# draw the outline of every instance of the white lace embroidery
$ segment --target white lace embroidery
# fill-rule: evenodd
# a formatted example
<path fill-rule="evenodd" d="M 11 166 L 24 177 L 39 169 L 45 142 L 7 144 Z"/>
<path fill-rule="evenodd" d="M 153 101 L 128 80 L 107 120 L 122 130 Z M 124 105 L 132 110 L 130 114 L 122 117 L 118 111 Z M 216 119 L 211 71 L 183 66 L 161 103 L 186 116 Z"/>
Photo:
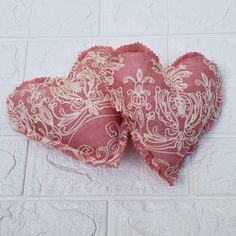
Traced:
<path fill-rule="evenodd" d="M 158 63 L 153 59 L 152 60 L 153 66 L 152 68 L 156 73 L 161 75 L 164 79 L 164 81 L 168 87 L 169 86 L 172 90 L 181 91 L 182 91 L 187 88 L 187 84 L 183 82 L 183 77 L 188 77 L 193 74 L 190 71 L 186 70 L 187 66 L 185 65 L 180 65 L 177 67 L 171 66 L 167 68 L 164 68 Z"/>
<path fill-rule="evenodd" d="M 147 97 L 150 96 L 151 92 L 147 90 L 144 89 L 144 84 L 148 82 L 150 83 L 154 83 L 154 79 L 152 77 L 148 76 L 143 77 L 143 73 L 141 69 L 142 68 L 138 68 L 136 75 L 136 79 L 131 76 L 125 76 L 123 79 L 123 83 L 126 84 L 130 81 L 134 83 L 134 89 L 132 89 L 128 90 L 127 94 L 130 98 L 130 101 L 127 107 L 131 110 L 133 107 L 135 111 L 131 112 L 130 113 L 131 117 L 136 121 L 138 122 L 141 128 L 144 126 L 145 120 L 142 110 L 143 109 L 149 110 L 151 108 L 151 104 L 147 102 Z"/>
<path fill-rule="evenodd" d="M 137 68 L 136 79 L 128 75 L 123 78 L 123 83 L 125 84 L 133 82 L 133 89 L 129 89 L 125 95 L 122 86 L 111 90 L 112 99 L 117 110 L 122 111 L 122 113 L 131 117 L 133 121 L 131 131 L 134 141 L 143 145 L 138 147 L 142 153 L 142 149 L 160 153 L 178 154 L 180 157 L 184 157 L 192 145 L 197 143 L 200 135 L 211 127 L 210 123 L 218 118 L 221 109 L 221 105 L 223 97 L 223 92 L 221 76 L 219 71 L 216 65 L 208 60 L 204 59 L 204 63 L 214 72 L 216 79 L 208 78 L 205 73 L 201 73 L 199 78 L 193 81 L 199 89 L 195 92 L 186 91 L 188 88 L 188 84 L 182 80 L 189 77 L 193 74 L 186 65 L 182 64 L 165 69 L 158 63 L 154 60 L 152 60 L 153 65 L 152 70 L 163 77 L 165 84 L 171 89 L 166 89 L 159 86 L 155 86 L 155 94 L 151 94 L 150 91 L 144 89 L 145 83 L 153 83 L 154 79 L 149 76 L 144 76 L 141 68 Z M 150 160 L 158 169 L 160 165 L 166 165 L 166 170 L 164 175 L 168 176 L 169 180 L 174 182 L 175 178 L 170 177 L 178 171 L 178 165 L 172 167 L 166 160 L 155 158 Z M 150 101 L 154 98 L 155 107 L 151 107 Z M 129 104 L 125 107 L 124 101 Z M 155 121 L 158 121 L 158 126 Z"/>
<path fill-rule="evenodd" d="M 114 111 L 109 100 L 109 96 L 101 87 L 103 86 L 101 77 L 111 76 L 115 71 L 124 65 L 116 59 L 111 60 L 103 51 L 90 51 L 81 63 L 83 69 L 73 72 L 68 79 L 56 78 L 51 79 L 47 77 L 42 83 L 36 83 L 30 84 L 20 89 L 20 98 L 18 102 L 15 101 L 14 97 L 18 90 L 15 90 L 8 99 L 8 110 L 10 122 L 13 128 L 22 133 L 24 133 L 29 137 L 56 146 L 61 144 L 66 141 L 62 151 L 67 151 L 72 153 L 76 156 L 80 156 L 86 163 L 97 165 L 104 164 L 116 166 L 119 155 L 119 145 L 124 145 L 126 133 L 124 127 L 126 123 L 120 124 L 115 121 L 120 115 Z M 114 121 L 107 123 L 104 128 L 109 140 L 106 146 L 95 148 L 89 145 L 79 145 L 73 148 L 71 145 L 72 140 L 75 139 L 79 129 L 91 121 L 97 119 L 101 119 L 104 117 L 114 117 Z M 87 60 L 93 60 L 92 67 L 86 65 Z M 101 114 L 106 109 L 106 115 Z M 107 73 L 105 65 L 109 70 Z M 25 105 L 24 98 L 27 98 Z"/>

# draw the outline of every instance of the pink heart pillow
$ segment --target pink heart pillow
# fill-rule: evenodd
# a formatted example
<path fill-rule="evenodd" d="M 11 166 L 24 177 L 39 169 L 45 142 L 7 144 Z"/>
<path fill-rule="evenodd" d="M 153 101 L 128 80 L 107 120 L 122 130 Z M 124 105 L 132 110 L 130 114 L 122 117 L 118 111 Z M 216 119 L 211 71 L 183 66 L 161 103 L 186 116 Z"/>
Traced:
<path fill-rule="evenodd" d="M 113 79 L 105 80 L 109 92 L 111 96 L 112 102 L 117 111 L 121 111 L 124 117 L 128 118 L 133 142 L 137 149 L 143 156 L 150 168 L 154 170 L 171 185 L 175 184 L 179 170 L 183 164 L 186 157 L 194 151 L 201 135 L 209 130 L 219 115 L 221 109 L 223 94 L 222 81 L 220 73 L 216 65 L 197 52 L 190 52 L 179 58 L 169 68 L 163 68 L 157 56 L 148 48 L 138 43 L 121 47 L 114 52 L 114 56 L 123 61 L 124 65 L 120 70 L 114 71 Z"/>
<path fill-rule="evenodd" d="M 110 166 L 117 166 L 120 160 L 120 157 L 126 145 L 127 137 L 127 123 L 112 106 L 109 100 L 109 94 L 106 93 L 102 81 L 102 77 L 112 75 L 113 71 L 118 70 L 122 64 L 117 61 L 113 61 L 111 57 L 112 49 L 108 47 L 94 47 L 82 53 L 74 65 L 68 79 L 58 78 L 37 78 L 33 80 L 25 82 L 17 88 L 9 97 L 7 101 L 8 111 L 10 123 L 15 130 L 24 134 L 28 137 L 51 145 L 70 155 L 76 159 L 81 159 L 86 163 L 95 166 L 101 165 Z"/>

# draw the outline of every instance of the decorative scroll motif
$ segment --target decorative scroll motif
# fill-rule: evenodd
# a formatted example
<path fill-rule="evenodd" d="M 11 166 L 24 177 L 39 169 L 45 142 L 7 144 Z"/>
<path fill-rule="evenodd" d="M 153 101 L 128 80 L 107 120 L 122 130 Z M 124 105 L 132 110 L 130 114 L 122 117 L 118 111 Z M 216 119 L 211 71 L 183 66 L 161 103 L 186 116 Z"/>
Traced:
<path fill-rule="evenodd" d="M 190 77 L 188 76 L 192 75 L 192 72 L 186 70 L 187 66 L 182 64 L 176 67 L 175 66 L 171 66 L 166 68 L 163 68 L 161 64 L 157 63 L 153 58 L 152 60 L 153 66 L 152 68 L 155 72 L 163 77 L 165 84 L 171 88 L 171 90 L 180 91 L 182 91 L 187 88 L 188 85 L 187 84 L 183 82 L 183 78 Z"/>
<path fill-rule="evenodd" d="M 116 166 L 119 154 L 119 145 L 124 145 L 124 137 L 127 132 L 123 130 L 125 124 L 121 124 L 121 120 L 118 113 L 113 109 L 109 99 L 109 94 L 104 90 L 101 76 L 110 76 L 114 70 L 118 70 L 124 64 L 116 62 L 114 58 L 112 59 L 99 50 L 95 52 L 92 51 L 88 52 L 88 56 L 78 63 L 78 69 L 71 74 L 68 79 L 58 78 L 42 78 L 29 82 L 27 85 L 15 90 L 8 99 L 8 110 L 10 122 L 13 128 L 20 132 L 25 134 L 30 138 L 59 147 L 64 151 L 70 153 L 76 157 L 80 157 L 87 163 L 94 165 L 101 165 L 103 164 Z M 97 147 L 90 143 L 79 145 L 83 140 L 83 134 L 78 131 L 83 128 L 100 119 L 104 119 L 104 140 L 105 146 Z M 92 139 L 96 138 L 96 130 L 89 135 L 95 135 Z"/>
<path fill-rule="evenodd" d="M 123 79 L 123 83 L 126 84 L 130 81 L 134 83 L 134 89 L 129 89 L 127 93 L 127 94 L 130 98 L 130 101 L 127 106 L 130 111 L 133 107 L 134 109 L 135 110 L 131 113 L 132 118 L 136 120 L 142 129 L 145 123 L 144 113 L 143 115 L 142 109 L 150 110 L 151 109 L 151 105 L 147 100 L 151 93 L 149 90 L 145 90 L 144 88 L 144 84 L 148 82 L 150 83 L 154 83 L 154 79 L 152 77 L 148 76 L 143 77 L 143 72 L 141 68 L 138 68 L 137 72 L 136 73 L 136 79 L 131 76 L 125 76 Z"/>
<path fill-rule="evenodd" d="M 185 156 L 193 151 L 200 137 L 204 132 L 208 131 L 220 114 L 223 95 L 222 81 L 220 73 L 216 65 L 203 57 L 200 60 L 209 67 L 198 74 L 197 78 L 195 72 L 186 64 L 179 63 L 164 69 L 157 60 L 151 59 L 152 66 L 150 69 L 156 73 L 157 79 L 150 70 L 151 76 L 145 75 L 142 68 L 138 67 L 136 73 L 136 77 L 129 75 L 119 78 L 119 73 L 116 74 L 120 83 L 111 87 L 110 92 L 114 106 L 126 116 L 131 117 L 131 134 L 136 146 L 141 153 L 150 151 L 155 157 L 145 159 L 151 167 L 162 171 L 162 177 L 168 179 L 169 183 L 175 183 L 176 176 Z M 176 155 L 176 160 L 171 163 L 166 159 L 162 158 L 162 154 L 165 156 L 172 155 Z M 215 72 L 213 77 L 209 70 Z"/>

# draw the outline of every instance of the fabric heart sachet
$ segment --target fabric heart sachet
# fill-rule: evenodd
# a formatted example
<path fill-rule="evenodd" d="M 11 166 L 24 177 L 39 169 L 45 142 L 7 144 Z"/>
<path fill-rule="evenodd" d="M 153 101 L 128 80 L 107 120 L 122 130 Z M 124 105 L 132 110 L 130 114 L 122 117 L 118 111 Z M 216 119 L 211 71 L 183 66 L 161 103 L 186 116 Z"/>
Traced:
<path fill-rule="evenodd" d="M 198 52 L 189 52 L 179 58 L 170 66 L 165 68 L 161 65 L 158 57 L 149 48 L 137 42 L 136 44 L 126 45 L 119 48 L 114 52 L 114 57 L 122 58 L 124 66 L 120 70 L 114 71 L 113 80 L 108 79 L 105 83 L 108 91 L 111 96 L 113 106 L 129 121 L 129 128 L 134 145 L 150 168 L 155 171 L 171 185 L 175 185 L 179 171 L 182 166 L 187 155 L 191 154 L 196 149 L 200 136 L 208 131 L 219 116 L 221 110 L 223 97 L 223 89 L 221 75 L 216 64 L 210 61 Z"/>
<path fill-rule="evenodd" d="M 51 145 L 76 159 L 80 159 L 93 166 L 117 167 L 120 162 L 122 154 L 126 146 L 128 134 L 129 132 L 135 147 L 140 153 L 149 167 L 156 172 L 171 185 L 175 184 L 178 177 L 178 173 L 188 155 L 192 153 L 196 148 L 200 137 L 210 129 L 220 114 L 223 98 L 222 78 L 217 65 L 209 60 L 199 53 L 195 52 L 190 52 L 179 58 L 170 66 L 165 68 L 161 65 L 158 56 L 145 46 L 139 43 L 122 46 L 114 51 L 111 47 L 99 46 L 93 47 L 83 52 L 74 64 L 67 78 L 38 78 L 23 83 L 7 98 L 7 105 L 10 124 L 14 129 L 30 138 Z"/>
<path fill-rule="evenodd" d="M 111 57 L 112 49 L 109 47 L 92 47 L 82 53 L 74 64 L 69 74 L 68 78 L 37 78 L 33 80 L 24 82 L 18 87 L 14 91 L 7 99 L 7 103 L 9 119 L 11 126 L 17 131 L 24 134 L 29 138 L 37 140 L 43 143 L 49 144 L 71 156 L 76 159 L 81 159 L 87 164 L 94 166 L 99 166 L 116 167 L 119 163 L 121 154 L 126 146 L 127 136 L 127 123 L 113 107 L 110 102 L 109 95 L 105 90 L 102 78 L 104 76 L 112 75 L 113 71 L 119 69 L 121 65 L 119 62 L 112 62 Z M 106 71 L 108 67 L 110 71 Z"/>

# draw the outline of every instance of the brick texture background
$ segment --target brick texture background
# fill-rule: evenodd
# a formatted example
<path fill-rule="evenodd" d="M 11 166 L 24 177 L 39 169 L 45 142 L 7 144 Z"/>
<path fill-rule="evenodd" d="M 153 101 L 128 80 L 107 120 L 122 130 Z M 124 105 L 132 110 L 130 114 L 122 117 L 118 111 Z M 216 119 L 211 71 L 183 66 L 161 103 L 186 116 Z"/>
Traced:
<path fill-rule="evenodd" d="M 0 173 L 0 236 L 34 236 L 38 235 L 75 236 L 87 236 L 91 235 L 102 236 L 236 236 L 236 0 L 58 0 L 0 0 Z M 89 167 L 37 142 L 31 141 L 11 130 L 8 124 L 5 109 L 5 99 L 14 87 L 23 81 L 39 76 L 66 76 L 80 51 L 96 44 L 110 45 L 114 47 L 136 41 L 140 41 L 153 49 L 159 56 L 164 65 L 168 65 L 184 53 L 191 51 L 199 51 L 219 64 L 224 78 L 225 85 L 225 101 L 222 115 L 213 130 L 203 138 L 196 154 L 188 158 L 180 174 L 180 179 L 175 187 L 170 187 L 146 167 L 138 154 L 130 144 L 118 169 L 95 168 Z"/>

